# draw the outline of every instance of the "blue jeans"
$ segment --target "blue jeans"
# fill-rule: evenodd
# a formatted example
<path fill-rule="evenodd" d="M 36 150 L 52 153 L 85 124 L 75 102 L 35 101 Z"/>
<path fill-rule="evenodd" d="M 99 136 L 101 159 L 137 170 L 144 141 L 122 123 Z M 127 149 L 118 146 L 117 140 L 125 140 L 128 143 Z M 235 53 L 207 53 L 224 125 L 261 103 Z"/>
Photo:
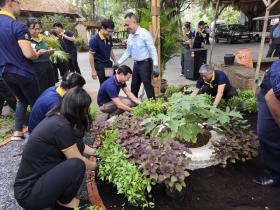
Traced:
<path fill-rule="evenodd" d="M 259 108 L 258 113 L 258 117 L 257 132 L 260 143 L 263 163 L 265 168 L 266 169 L 274 176 L 278 178 L 280 178 L 280 129 L 273 118 L 269 110 L 265 100 L 265 92 L 261 89 L 258 99 L 258 104 Z"/>
<path fill-rule="evenodd" d="M 18 101 L 16 108 L 15 121 L 15 131 L 22 131 L 23 125 L 27 120 L 26 111 L 28 104 L 32 107 L 39 95 L 39 88 L 37 79 L 33 80 L 27 78 L 16 74 L 5 73 L 3 76 L 3 79 L 7 85 L 16 97 L 17 97 Z"/>

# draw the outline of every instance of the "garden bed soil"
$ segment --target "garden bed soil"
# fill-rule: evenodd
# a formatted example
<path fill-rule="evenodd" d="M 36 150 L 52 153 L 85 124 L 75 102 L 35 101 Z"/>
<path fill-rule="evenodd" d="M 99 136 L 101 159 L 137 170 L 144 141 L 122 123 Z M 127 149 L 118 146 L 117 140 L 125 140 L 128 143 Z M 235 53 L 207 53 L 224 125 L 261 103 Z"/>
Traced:
<path fill-rule="evenodd" d="M 201 147 L 207 144 L 209 141 L 211 137 L 211 133 L 209 131 L 205 130 L 204 129 L 203 133 L 198 134 L 197 137 L 197 142 L 194 144 L 190 142 L 182 141 L 181 142 L 185 144 L 187 148 L 196 148 Z"/>
<path fill-rule="evenodd" d="M 190 176 L 186 180 L 187 189 L 186 189 L 185 198 L 181 201 L 173 200 L 166 195 L 165 190 L 163 186 L 155 186 L 153 190 L 152 195 L 156 205 L 154 209 L 159 210 L 171 210 L 175 209 L 186 210 L 280 210 L 280 188 L 264 187 L 258 185 L 252 182 L 254 178 L 262 174 L 263 170 L 260 157 L 254 159 L 246 162 L 239 162 L 235 164 L 230 164 L 225 168 L 218 166 L 192 171 Z M 122 209 L 127 210 L 136 210 L 141 208 L 139 208 L 128 205 L 127 200 L 124 196 L 117 194 L 117 190 L 113 185 L 103 181 L 97 180 L 97 183 L 100 194 L 108 210 L 118 210 Z M 252 130 L 256 131 L 256 114 L 246 114 L 244 118 L 252 125 Z"/>

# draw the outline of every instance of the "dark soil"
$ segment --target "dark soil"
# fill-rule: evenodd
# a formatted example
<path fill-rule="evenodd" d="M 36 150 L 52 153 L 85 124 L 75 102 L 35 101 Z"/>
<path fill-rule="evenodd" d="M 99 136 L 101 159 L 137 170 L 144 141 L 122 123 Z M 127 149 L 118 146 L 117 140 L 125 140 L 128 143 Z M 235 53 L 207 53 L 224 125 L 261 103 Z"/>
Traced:
<path fill-rule="evenodd" d="M 171 210 L 175 209 L 186 210 L 280 210 L 280 188 L 264 187 L 258 185 L 252 182 L 254 178 L 262 174 L 263 171 L 261 163 L 260 156 L 250 161 L 244 163 L 240 162 L 236 164 L 229 164 L 226 168 L 222 168 L 219 166 L 211 167 L 190 172 L 191 174 L 186 180 L 187 187 L 186 189 L 185 198 L 181 201 L 173 200 L 166 195 L 164 186 L 156 186 L 153 190 L 152 197 L 156 204 L 155 210 Z M 117 194 L 116 188 L 106 182 L 98 181 L 98 186 L 103 200 L 108 209 L 121 210 L 119 209 L 132 210 L 140 209 L 128 205 L 125 197 Z M 252 130 L 256 130 L 256 115 L 250 114 L 246 114 L 245 117 L 252 125 Z"/>
<path fill-rule="evenodd" d="M 211 137 L 211 133 L 209 131 L 205 130 L 204 129 L 203 133 L 198 134 L 197 137 L 197 142 L 194 144 L 190 142 L 182 141 L 181 142 L 185 144 L 187 148 L 195 148 L 200 147 L 206 145 L 209 141 L 209 140 Z"/>

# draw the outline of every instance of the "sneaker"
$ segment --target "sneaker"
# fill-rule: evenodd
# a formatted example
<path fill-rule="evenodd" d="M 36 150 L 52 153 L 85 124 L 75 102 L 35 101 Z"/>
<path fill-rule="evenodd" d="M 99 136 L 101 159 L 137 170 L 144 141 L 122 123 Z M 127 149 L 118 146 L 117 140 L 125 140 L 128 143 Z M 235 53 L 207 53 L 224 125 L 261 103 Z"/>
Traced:
<path fill-rule="evenodd" d="M 181 74 L 178 75 L 181 77 L 183 77 L 185 75 L 181 73 Z"/>

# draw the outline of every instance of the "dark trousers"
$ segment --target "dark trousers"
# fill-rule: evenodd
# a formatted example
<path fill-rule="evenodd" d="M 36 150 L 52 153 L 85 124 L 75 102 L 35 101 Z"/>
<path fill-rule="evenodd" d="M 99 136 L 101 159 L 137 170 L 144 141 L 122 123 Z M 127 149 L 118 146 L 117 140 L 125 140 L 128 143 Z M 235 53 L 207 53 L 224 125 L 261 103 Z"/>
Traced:
<path fill-rule="evenodd" d="M 134 62 L 133 72 L 132 77 L 131 90 L 133 94 L 137 97 L 138 97 L 138 94 L 142 81 L 148 98 L 155 98 L 154 88 L 153 88 L 151 78 L 153 68 L 151 59 L 146 60 L 141 62 Z"/>
<path fill-rule="evenodd" d="M 80 74 L 81 74 L 81 72 L 78 64 L 77 57 L 77 52 L 73 52 L 75 53 L 71 53 L 71 57 L 69 61 L 69 68 L 71 72 L 76 72 Z"/>
<path fill-rule="evenodd" d="M 57 201 L 66 204 L 70 202 L 76 195 L 82 183 L 85 173 L 86 168 L 84 162 L 77 158 L 73 158 L 64 161 L 50 170 L 40 177 L 32 187 L 30 194 L 25 199 L 21 200 L 17 200 L 20 205 L 24 208 L 28 210 L 36 210 L 54 207 Z M 15 193 L 17 190 L 15 186 Z"/>
<path fill-rule="evenodd" d="M 22 76 L 14 74 L 6 73 L 4 74 L 3 75 L 3 79 L 6 84 L 15 96 L 17 97 L 18 101 L 16 109 L 15 120 L 15 130 L 18 131 L 22 131 L 23 125 L 26 121 L 27 123 L 26 110 L 28 105 L 33 106 L 39 95 L 39 88 L 37 79 L 32 80 Z"/>
<path fill-rule="evenodd" d="M 184 62 L 185 64 L 184 54 L 182 50 L 181 57 L 181 74 L 184 74 L 184 64 L 185 66 Z"/>
<path fill-rule="evenodd" d="M 60 73 L 60 76 L 63 77 L 65 73 L 69 72 L 70 66 L 70 61 L 63 61 L 65 62 L 58 61 L 56 65 Z"/>
<path fill-rule="evenodd" d="M 258 115 L 257 132 L 260 143 L 261 149 L 261 153 L 263 162 L 265 169 L 269 171 L 272 175 L 273 176 L 280 179 L 280 129 L 273 118 L 269 110 L 265 100 L 265 91 L 261 90 L 258 99 Z"/>
<path fill-rule="evenodd" d="M 36 62 L 38 63 L 33 63 L 33 66 L 38 78 L 39 88 L 39 92 L 40 94 L 45 90 L 50 87 L 54 85 L 55 83 L 54 73 L 53 68 L 50 62 Z"/>
<path fill-rule="evenodd" d="M 273 45 L 269 46 L 269 49 L 266 57 L 271 57 L 273 54 L 273 57 L 280 57 L 280 45 L 272 44 Z"/>
<path fill-rule="evenodd" d="M 16 102 L 17 102 L 15 97 L 6 85 L 2 79 L 0 79 L 0 115 L 2 114 L 2 110 L 4 103 L 5 100 L 11 108 L 15 111 L 16 109 Z"/>
<path fill-rule="evenodd" d="M 97 74 L 100 84 L 100 85 L 110 77 L 106 77 L 105 74 L 105 68 L 109 68 L 112 67 L 113 64 L 112 61 L 104 62 L 105 63 L 101 62 L 95 61 L 95 67 Z"/>

